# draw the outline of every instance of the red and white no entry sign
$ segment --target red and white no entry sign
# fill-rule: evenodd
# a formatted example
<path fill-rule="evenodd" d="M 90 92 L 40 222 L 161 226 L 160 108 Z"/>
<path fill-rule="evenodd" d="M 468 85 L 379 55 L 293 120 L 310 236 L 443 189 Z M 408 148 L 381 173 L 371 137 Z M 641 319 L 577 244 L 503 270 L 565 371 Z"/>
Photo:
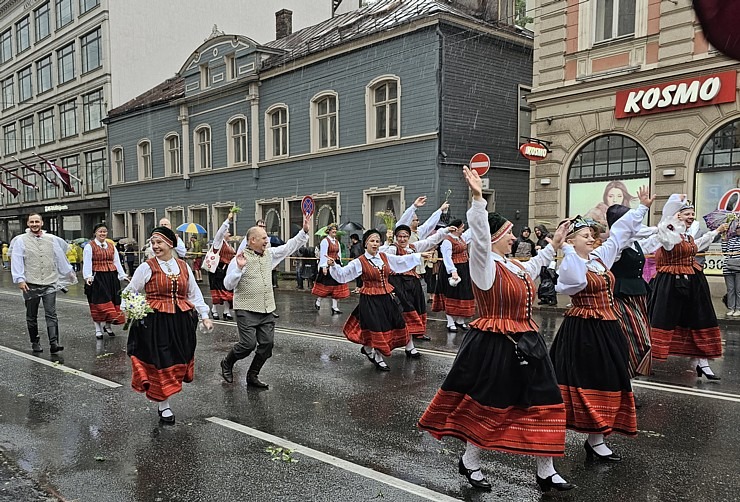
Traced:
<path fill-rule="evenodd" d="M 490 159 L 487 154 L 483 153 L 477 153 L 470 159 L 470 168 L 475 171 L 481 176 L 485 175 L 488 171 L 490 167 Z"/>

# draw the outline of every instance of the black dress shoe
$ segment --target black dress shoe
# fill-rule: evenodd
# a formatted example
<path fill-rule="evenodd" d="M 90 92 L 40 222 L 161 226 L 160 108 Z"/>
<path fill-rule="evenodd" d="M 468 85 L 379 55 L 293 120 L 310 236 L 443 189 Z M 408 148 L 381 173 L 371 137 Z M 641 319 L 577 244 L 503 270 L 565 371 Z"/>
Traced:
<path fill-rule="evenodd" d="M 429 341 L 431 340 L 431 337 L 425 334 L 420 334 L 422 335 L 414 335 L 414 339 L 416 340 Z"/>
<path fill-rule="evenodd" d="M 422 355 L 420 352 L 412 350 L 405 350 L 406 357 L 408 358 L 417 359 L 421 357 Z"/>
<path fill-rule="evenodd" d="M 158 410 L 159 418 L 160 423 L 168 425 L 171 425 L 175 423 L 175 418 L 174 414 L 171 415 L 166 417 L 162 415 L 164 411 L 168 410 L 173 411 L 169 408 L 165 408 L 165 410 Z"/>
<path fill-rule="evenodd" d="M 269 385 L 263 382 L 259 379 L 257 375 L 252 374 L 252 375 L 248 374 L 246 379 L 247 385 L 253 387 L 263 389 L 268 389 Z"/>
<path fill-rule="evenodd" d="M 584 444 L 584 449 L 586 450 L 587 458 L 588 460 L 594 459 L 605 462 L 619 462 L 622 460 L 621 456 L 613 452 L 608 455 L 602 455 L 598 454 L 590 444 L 587 440 Z M 594 446 L 599 446 L 605 443 L 602 442 Z"/>
<path fill-rule="evenodd" d="M 462 455 L 459 461 L 459 474 L 466 476 L 468 481 L 474 488 L 485 491 L 491 491 L 492 486 L 485 477 L 480 480 L 476 480 L 471 477 L 474 472 L 480 471 L 480 469 L 476 469 L 474 470 L 466 468 L 463 462 Z"/>
<path fill-rule="evenodd" d="M 337 315 L 342 314 L 342 311 L 338 309 L 332 308 L 331 311 L 331 315 Z"/>
<path fill-rule="evenodd" d="M 218 313 L 213 313 L 212 311 L 211 315 L 214 320 L 219 320 L 219 316 Z"/>
<path fill-rule="evenodd" d="M 364 345 L 360 350 L 362 354 L 366 356 L 369 361 L 377 365 L 377 363 L 374 358 L 374 356 L 370 350 L 370 352 L 366 351 Z"/>
<path fill-rule="evenodd" d="M 375 361 L 373 360 L 376 366 L 376 369 L 380 371 L 389 372 L 391 368 L 387 365 L 385 361 Z"/>
<path fill-rule="evenodd" d="M 107 334 L 111 337 L 115 337 L 115 333 L 113 331 L 111 327 L 106 326 L 105 328 L 104 326 L 104 332 Z"/>
<path fill-rule="evenodd" d="M 713 381 L 721 380 L 721 377 L 719 377 L 713 374 L 709 374 L 705 372 L 703 368 L 708 368 L 708 366 L 702 367 L 698 365 L 696 367 L 697 377 L 701 378 L 701 376 L 705 376 L 708 380 L 715 380 Z"/>
<path fill-rule="evenodd" d="M 316 310 L 320 310 L 320 304 L 319 302 L 315 302 L 314 305 Z"/>
<path fill-rule="evenodd" d="M 228 383 L 233 383 L 233 366 L 227 363 L 225 358 L 220 362 L 221 374 L 224 380 Z"/>
<path fill-rule="evenodd" d="M 50 346 L 50 353 L 54 354 L 64 350 L 64 347 L 55 343 L 52 343 Z"/>
<path fill-rule="evenodd" d="M 224 320 L 231 321 L 233 320 L 233 318 L 230 314 L 226 313 L 224 313 Z"/>
<path fill-rule="evenodd" d="M 458 332 L 458 330 L 457 326 L 453 326 L 455 325 L 451 326 L 447 326 L 447 330 L 448 332 L 452 332 L 454 333 Z"/>
<path fill-rule="evenodd" d="M 40 353 L 43 352 L 43 348 L 41 347 L 40 343 L 36 342 L 38 343 L 32 343 L 32 352 L 36 353 Z"/>
<path fill-rule="evenodd" d="M 572 489 L 576 487 L 576 485 L 567 482 L 559 483 L 554 482 L 553 478 L 557 473 L 552 475 L 545 478 L 542 478 L 537 475 L 536 480 L 537 483 L 543 493 L 549 492 L 552 488 L 558 491 L 567 491 Z"/>

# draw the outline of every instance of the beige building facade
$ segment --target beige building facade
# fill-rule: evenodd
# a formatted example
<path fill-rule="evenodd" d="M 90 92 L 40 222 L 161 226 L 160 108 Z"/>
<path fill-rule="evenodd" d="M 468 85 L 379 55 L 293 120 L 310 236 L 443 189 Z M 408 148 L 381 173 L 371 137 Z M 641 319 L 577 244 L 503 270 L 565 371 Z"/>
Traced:
<path fill-rule="evenodd" d="M 553 226 L 566 215 L 583 214 L 601 220 L 607 207 L 615 202 L 635 206 L 637 186 L 648 183 L 659 197 L 649 218 L 657 223 L 664 200 L 672 193 L 685 193 L 697 204 L 697 218 L 720 206 L 734 210 L 740 197 L 731 191 L 740 187 L 740 102 L 737 90 L 737 75 L 740 63 L 717 52 L 706 42 L 689 0 L 537 0 L 533 16 L 535 33 L 533 89 L 527 99 L 532 109 L 532 136 L 548 143 L 550 152 L 545 159 L 533 162 L 530 179 L 530 216 L 532 224 L 549 223 Z M 707 263 L 710 269 L 720 263 Z"/>

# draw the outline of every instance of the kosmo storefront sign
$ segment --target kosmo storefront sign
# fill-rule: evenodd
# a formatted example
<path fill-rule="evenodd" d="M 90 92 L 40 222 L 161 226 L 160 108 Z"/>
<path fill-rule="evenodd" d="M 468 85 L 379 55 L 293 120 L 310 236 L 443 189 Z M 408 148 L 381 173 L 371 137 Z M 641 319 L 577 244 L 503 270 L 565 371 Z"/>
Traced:
<path fill-rule="evenodd" d="M 546 157 L 548 153 L 548 149 L 544 146 L 538 143 L 529 142 L 521 145 L 519 150 L 522 156 L 526 158 L 531 161 L 537 161 L 542 160 Z"/>
<path fill-rule="evenodd" d="M 722 73 L 682 80 L 618 92 L 616 95 L 615 118 L 623 118 L 712 105 L 722 103 L 729 103 L 735 101 L 737 82 L 737 72 L 731 71 Z"/>

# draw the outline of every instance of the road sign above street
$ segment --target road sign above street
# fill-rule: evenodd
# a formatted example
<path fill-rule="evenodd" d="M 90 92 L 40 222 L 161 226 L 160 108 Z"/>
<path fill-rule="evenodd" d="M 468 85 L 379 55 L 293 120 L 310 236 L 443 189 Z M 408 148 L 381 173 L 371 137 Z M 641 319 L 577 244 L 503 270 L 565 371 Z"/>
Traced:
<path fill-rule="evenodd" d="M 488 155 L 484 153 L 477 153 L 470 159 L 470 168 L 475 171 L 481 176 L 485 175 L 488 171 L 490 167 L 490 159 Z"/>

